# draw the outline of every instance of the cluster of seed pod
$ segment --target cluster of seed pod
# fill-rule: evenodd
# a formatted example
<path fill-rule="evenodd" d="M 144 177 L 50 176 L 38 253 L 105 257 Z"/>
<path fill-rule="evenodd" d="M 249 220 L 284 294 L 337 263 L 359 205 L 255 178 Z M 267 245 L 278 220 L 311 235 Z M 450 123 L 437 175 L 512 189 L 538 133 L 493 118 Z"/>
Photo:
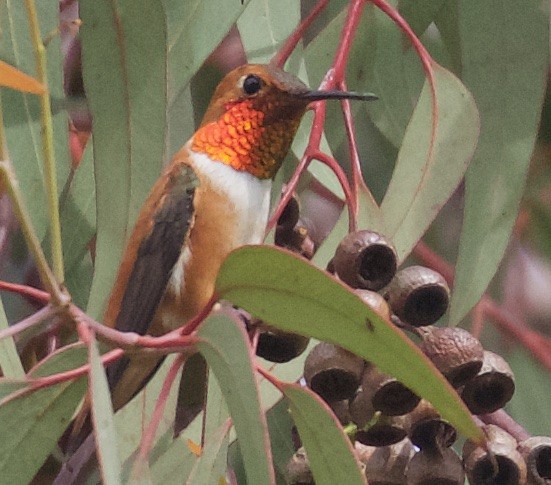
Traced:
<path fill-rule="evenodd" d="M 354 434 L 356 452 L 365 469 L 370 484 L 464 484 L 466 474 L 470 484 L 551 484 L 551 438 L 534 437 L 520 443 L 505 431 L 494 425 L 483 425 L 488 442 L 485 450 L 468 441 L 464 444 L 462 458 L 452 448 L 457 436 L 456 430 L 427 402 L 421 399 L 395 379 L 383 374 L 372 364 L 341 348 L 322 341 L 312 348 L 304 363 L 304 377 L 307 385 L 327 402 L 343 425 L 353 424 L 357 430 Z M 445 280 L 439 273 L 423 266 L 411 266 L 397 271 L 397 256 L 392 244 L 383 236 L 372 231 L 362 230 L 347 235 L 340 243 L 327 269 L 351 288 L 380 315 L 420 338 L 419 347 L 456 389 L 473 415 L 487 415 L 500 409 L 511 399 L 515 388 L 513 373 L 505 360 L 496 354 L 485 350 L 477 339 L 461 328 L 433 326 L 447 312 L 450 292 Z M 303 352 L 309 342 L 305 338 L 265 329 L 261 334 L 257 353 L 267 359 L 278 362 L 288 361 Z M 285 246 L 304 255 L 304 239 L 288 236 L 296 233 L 299 226 L 298 206 L 295 199 L 276 232 L 276 242 L 289 241 Z M 305 450 L 299 449 L 290 462 L 288 468 L 289 483 L 313 483 Z"/>

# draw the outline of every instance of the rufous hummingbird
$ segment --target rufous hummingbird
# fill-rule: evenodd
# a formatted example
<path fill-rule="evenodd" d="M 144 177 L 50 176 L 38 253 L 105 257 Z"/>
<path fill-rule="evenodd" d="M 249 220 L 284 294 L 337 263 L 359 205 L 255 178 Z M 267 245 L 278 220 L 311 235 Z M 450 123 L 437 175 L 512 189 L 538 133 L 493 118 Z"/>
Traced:
<path fill-rule="evenodd" d="M 199 128 L 176 154 L 152 189 L 140 213 L 126 248 L 104 318 L 104 324 L 119 330 L 157 336 L 181 326 L 203 309 L 213 294 L 216 276 L 223 261 L 230 251 L 244 244 L 262 243 L 268 219 L 272 181 L 289 149 L 302 117 L 310 102 L 328 99 L 376 99 L 373 95 L 339 91 L 316 91 L 308 89 L 298 78 L 274 66 L 249 64 L 236 68 L 225 76 L 218 86 Z M 114 409 L 119 409 L 139 391 L 161 361 L 159 356 L 140 353 L 119 361 L 108 368 L 108 378 L 111 389 Z"/>

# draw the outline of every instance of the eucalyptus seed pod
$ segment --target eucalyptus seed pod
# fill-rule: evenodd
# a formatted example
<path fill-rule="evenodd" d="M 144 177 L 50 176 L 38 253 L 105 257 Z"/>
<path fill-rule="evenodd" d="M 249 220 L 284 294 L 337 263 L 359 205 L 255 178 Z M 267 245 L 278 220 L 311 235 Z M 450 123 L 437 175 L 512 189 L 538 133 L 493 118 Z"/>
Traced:
<path fill-rule="evenodd" d="M 450 423 L 444 420 L 430 402 L 422 399 L 418 406 L 406 416 L 406 427 L 409 439 L 420 449 L 442 450 L 453 445 L 457 438 L 457 431 Z"/>
<path fill-rule="evenodd" d="M 339 421 L 343 426 L 347 425 L 353 421 L 350 414 L 349 405 L 349 399 L 337 401 L 327 403 L 332 410 Z"/>
<path fill-rule="evenodd" d="M 300 212 L 300 206 L 298 198 L 296 195 L 293 195 L 288 202 L 281 213 L 277 221 L 276 231 L 287 232 L 291 231 L 297 224 L 299 220 Z"/>
<path fill-rule="evenodd" d="M 355 448 L 356 454 L 361 463 L 365 464 L 365 472 L 369 485 L 403 485 L 406 471 L 409 462 L 414 454 L 414 449 L 412 444 L 408 439 L 404 439 L 393 445 L 382 447 L 373 447 L 364 445 L 358 442 L 355 443 Z"/>
<path fill-rule="evenodd" d="M 355 439 L 362 444 L 375 447 L 392 445 L 401 441 L 407 436 L 405 425 L 405 420 L 404 416 L 387 416 L 377 411 L 373 416 L 373 418 L 367 427 L 360 429 L 356 432 Z"/>
<path fill-rule="evenodd" d="M 361 289 L 357 289 L 353 291 L 367 304 L 377 313 L 386 320 L 390 320 L 391 316 L 390 308 L 387 303 L 383 296 L 376 292 L 369 290 Z"/>
<path fill-rule="evenodd" d="M 278 330 L 271 328 L 263 328 L 260 332 L 256 351 L 256 355 L 265 359 L 271 362 L 280 363 L 288 362 L 302 354 L 307 347 L 309 342 L 309 338 L 299 335 Z"/>
<path fill-rule="evenodd" d="M 450 448 L 445 448 L 438 451 L 431 449 L 423 449 L 414 455 L 409 463 L 406 474 L 408 485 L 463 485 L 465 481 L 465 474 L 462 463 L 460 458 L 454 450 Z"/>
<path fill-rule="evenodd" d="M 277 246 L 283 247 L 301 255 L 302 256 L 307 259 L 312 259 L 315 252 L 315 245 L 309 235 L 307 228 L 303 226 L 297 225 L 292 230 L 284 232 L 276 230 L 276 232 L 274 241 Z"/>
<path fill-rule="evenodd" d="M 526 463 L 528 476 L 527 481 L 528 485 L 551 485 L 551 438 L 543 436 L 535 436 L 527 439 L 518 444 L 518 450 L 523 457 Z"/>
<path fill-rule="evenodd" d="M 385 237 L 377 233 L 365 230 L 350 233 L 341 241 L 335 253 L 333 260 L 334 269 L 342 281 L 354 288 L 361 288 L 376 291 L 387 285 L 393 277 L 397 268 L 397 257 L 395 249 Z"/>
<path fill-rule="evenodd" d="M 355 398 L 359 403 L 363 401 L 368 401 L 373 409 L 389 416 L 402 415 L 412 411 L 420 401 L 419 397 L 395 378 L 381 372 L 374 365 L 367 363 L 362 379 L 361 391 Z"/>
<path fill-rule="evenodd" d="M 469 409 L 474 415 L 491 413 L 504 406 L 512 397 L 514 393 L 515 387 L 514 377 L 511 369 L 505 360 L 501 356 L 489 351 L 484 351 L 483 362 L 482 367 L 477 376 L 466 383 L 461 393 L 461 397 Z"/>
<path fill-rule="evenodd" d="M 393 312 L 401 321 L 416 327 L 433 324 L 445 314 L 449 305 L 450 291 L 445 279 L 438 273 L 429 268 L 418 266 L 410 266 L 398 272 L 383 293 Z"/>
<path fill-rule="evenodd" d="M 484 350 L 479 340 L 463 329 L 456 327 L 442 327 L 428 326 L 419 329 L 418 333 L 423 338 L 419 348 L 436 366 L 454 387 L 459 387 L 463 385 L 469 380 L 476 376 L 482 367 Z"/>
<path fill-rule="evenodd" d="M 350 398 L 356 391 L 359 386 L 364 367 L 364 361 L 357 356 L 341 348 L 329 343 L 323 342 L 319 342 L 310 352 L 306 359 L 304 366 L 304 377 L 308 386 L 315 392 L 328 402 L 337 401 Z"/>
<path fill-rule="evenodd" d="M 526 464 L 522 456 L 517 450 L 517 442 L 509 433 L 494 425 L 486 425 L 482 427 L 487 439 L 485 448 L 478 446 L 470 440 L 466 441 L 463 447 L 463 463 L 470 485 L 522 485 L 526 483 L 527 473 Z"/>
<path fill-rule="evenodd" d="M 291 458 L 287 464 L 286 471 L 286 480 L 289 485 L 315 485 L 313 475 L 310 466 L 309 461 L 304 448 L 300 448 Z"/>

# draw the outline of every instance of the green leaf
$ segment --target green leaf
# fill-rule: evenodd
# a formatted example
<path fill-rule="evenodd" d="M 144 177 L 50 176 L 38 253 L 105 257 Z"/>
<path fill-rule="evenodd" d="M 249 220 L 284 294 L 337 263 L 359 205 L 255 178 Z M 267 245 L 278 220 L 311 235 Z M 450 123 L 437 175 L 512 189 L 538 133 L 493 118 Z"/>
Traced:
<path fill-rule="evenodd" d="M 421 36 L 434 20 L 438 13 L 443 7 L 445 3 L 444 0 L 399 0 L 398 4 L 400 13 L 408 23 L 417 36 Z"/>
<path fill-rule="evenodd" d="M 517 422 L 521 423 L 526 430 L 535 435 L 551 435 L 551 419 L 548 408 L 548 398 L 551 394 L 551 377 L 548 371 L 534 361 L 533 357 L 525 350 L 517 348 L 506 357 L 515 375 L 515 393 L 507 406 L 507 410 Z"/>
<path fill-rule="evenodd" d="M 14 168 L 35 232 L 41 241 L 47 233 L 48 219 L 45 189 L 43 178 L 43 150 L 41 136 L 39 100 L 37 96 L 24 94 L 11 90 L 3 89 L 1 95 L 7 145 Z M 0 30 L 2 37 L 0 44 L 0 58 L 29 75 L 36 77 L 36 64 L 34 50 L 29 32 L 29 25 L 25 3 L 18 0 L 1 0 L 0 5 Z M 69 173 L 70 165 L 67 123 L 67 117 L 63 104 L 63 60 L 59 36 L 53 36 L 46 48 L 46 58 L 48 73 L 48 84 L 52 105 L 52 115 L 54 138 L 54 150 L 59 191 L 61 190 Z M 59 11 L 48 2 L 35 2 L 43 39 L 59 25 Z"/>
<path fill-rule="evenodd" d="M 85 150 L 82 158 L 67 186 L 64 190 L 64 195 L 60 204 L 60 216 L 62 231 L 63 254 L 66 273 L 70 273 L 80 262 L 88 251 L 88 246 L 96 231 L 96 195 L 92 147 L 90 143 Z"/>
<path fill-rule="evenodd" d="M 119 439 L 118 449 L 122 461 L 129 461 L 128 473 L 134 462 L 134 453 L 140 444 L 143 431 L 150 421 L 157 402 L 160 392 L 168 371 L 175 359 L 176 355 L 169 355 L 144 389 L 140 392 L 126 405 L 115 414 L 116 433 Z M 162 437 L 166 431 L 172 436 L 172 428 L 178 391 L 178 386 L 173 386 L 169 394 L 162 419 L 156 433 Z M 153 459 L 150 455 L 150 466 L 153 467 Z M 196 435 L 200 436 L 200 429 Z"/>
<path fill-rule="evenodd" d="M 292 428 L 294 424 L 288 409 L 288 401 L 280 398 L 278 403 L 267 412 L 267 419 L 273 455 L 273 459 L 276 470 L 282 477 L 285 474 L 287 463 L 294 453 L 294 447 L 292 439 Z M 301 370 L 304 368 L 302 364 Z"/>
<path fill-rule="evenodd" d="M 197 334 L 200 340 L 197 347 L 206 360 L 217 379 L 231 414 L 242 452 L 248 480 L 251 484 L 270 484 L 274 482 L 274 472 L 271 461 L 271 453 L 267 430 L 266 418 L 261 408 L 256 380 L 253 370 L 253 360 L 247 336 L 242 324 L 221 314 L 215 314 L 207 319 Z"/>
<path fill-rule="evenodd" d="M 432 402 L 442 415 L 467 437 L 480 438 L 480 432 L 463 403 L 444 378 L 412 342 L 405 337 L 402 332 L 377 314 L 349 289 L 332 277 L 289 252 L 270 247 L 247 246 L 232 252 L 224 262 L 217 278 L 216 291 L 219 296 L 243 308 L 264 321 L 280 329 L 314 337 L 340 346 L 377 365 L 382 371 L 394 376 L 418 394 Z"/>
<path fill-rule="evenodd" d="M 409 62 L 410 58 L 415 55 L 412 49 L 407 50 L 404 40 L 404 35 L 386 15 L 374 6 L 370 6 L 367 13 L 366 26 L 367 31 L 365 35 L 371 55 L 362 57 L 357 60 L 356 76 L 361 89 L 376 93 L 379 98 L 376 102 L 370 103 L 366 106 L 370 119 L 391 143 L 397 147 L 401 145 L 405 132 L 413 112 L 416 100 L 424 79 L 419 62 L 413 63 Z"/>
<path fill-rule="evenodd" d="M 434 64 L 437 122 L 433 140 L 431 140 L 432 124 L 432 104 L 428 82 L 424 87 L 403 140 L 392 178 L 381 206 L 387 237 L 391 238 L 401 261 L 407 256 L 459 184 L 474 152 L 478 135 L 479 123 L 477 110 L 471 95 L 455 76 L 440 66 Z"/>
<path fill-rule="evenodd" d="M 128 234 L 148 192 L 161 170 L 165 139 L 167 82 L 166 71 L 166 31 L 164 11 L 155 0 L 120 0 L 116 8 L 110 0 L 85 0 L 79 4 L 83 24 L 81 29 L 83 74 L 88 103 L 94 119 L 94 139 L 95 177 L 97 197 L 97 239 L 95 269 L 90 302 L 88 308 L 91 315 L 97 319 L 102 315 L 106 299 L 112 286 Z"/>
<path fill-rule="evenodd" d="M 162 5 L 165 12 L 167 25 L 168 71 L 167 83 L 168 87 L 167 106 L 168 120 L 165 158 L 170 159 L 176 150 L 182 146 L 194 131 L 193 106 L 189 93 L 189 85 L 190 81 L 204 63 L 207 58 L 225 37 L 245 8 L 248 1 L 244 5 L 238 1 L 221 2 L 217 0 L 163 0 Z"/>
<path fill-rule="evenodd" d="M 169 483 L 182 483 L 184 477 L 188 476 L 197 458 L 190 450 L 183 436 L 174 439 L 172 429 L 168 429 L 160 438 L 150 454 L 150 470 L 155 484 L 163 485 Z"/>
<path fill-rule="evenodd" d="M 30 393 L 14 393 L 0 401 L 0 427 L 3 433 L 3 438 L 0 442 L 0 474 L 6 483 L 21 484 L 28 484 L 55 447 L 58 440 L 68 425 L 80 399 L 86 387 L 86 378 L 80 379 L 37 390 Z"/>
<path fill-rule="evenodd" d="M 62 243 L 65 268 L 65 283 L 71 294 L 73 302 L 81 308 L 86 307 L 89 295 L 93 273 L 93 266 L 90 254 L 89 245 L 96 232 L 96 204 L 94 170 L 92 150 L 92 145 L 89 143 L 81 160 L 64 192 L 60 206 L 60 215 L 62 231 Z"/>
<path fill-rule="evenodd" d="M 92 338 L 89 348 L 91 408 L 98 457 L 101 465 L 101 473 L 103 482 L 109 485 L 121 483 L 121 465 L 119 457 L 117 442 L 117 436 L 114 423 L 114 416 L 109 388 L 105 372 L 97 346 L 95 338 Z"/>
<path fill-rule="evenodd" d="M 483 121 L 480 139 L 472 164 L 466 176 L 464 219 L 450 311 L 450 322 L 454 324 L 460 321 L 479 299 L 496 271 L 508 244 L 522 194 L 537 131 L 548 72 L 549 21 L 539 0 L 527 0 L 520 9 L 514 0 L 498 2 L 482 2 L 469 0 L 459 3 L 459 27 L 462 56 L 462 76 L 465 83 L 473 93 Z"/>
<path fill-rule="evenodd" d="M 185 484 L 194 485 L 201 485 L 210 483 L 215 484 L 220 482 L 220 479 L 224 477 L 227 464 L 227 453 L 229 442 L 229 426 L 222 424 L 215 433 L 210 433 L 205 442 L 202 452 Z"/>
<path fill-rule="evenodd" d="M 13 337 L 10 337 L 0 340 L 0 369 L 3 376 L 11 378 L 20 378 L 24 377 L 25 373 L 15 345 Z M 2 300 L 0 297 L 0 330 L 8 329 L 8 323 Z"/>
<path fill-rule="evenodd" d="M 190 474 L 187 479 L 186 483 L 200 485 L 208 483 L 219 483 L 221 477 L 225 476 L 227 465 L 227 457 L 229 442 L 229 433 L 231 426 L 230 416 L 222 392 L 215 377 L 211 376 L 208 381 L 208 385 L 206 411 L 204 418 L 204 444 L 201 455 L 196 461 L 194 466 Z"/>
<path fill-rule="evenodd" d="M 254 1 L 250 2 L 238 21 L 237 25 L 247 56 L 248 63 L 268 63 L 281 45 L 292 32 L 300 22 L 301 15 L 299 3 L 293 0 L 281 0 L 277 2 L 262 2 Z"/>
<path fill-rule="evenodd" d="M 316 484 L 321 485 L 333 485 L 337 483 L 356 484 L 367 484 L 366 478 L 360 469 L 354 454 L 351 442 L 344 432 L 328 406 L 310 390 L 294 384 L 285 384 L 282 389 L 286 398 L 289 400 L 291 413 L 299 432 L 303 445 L 306 450 Z"/>

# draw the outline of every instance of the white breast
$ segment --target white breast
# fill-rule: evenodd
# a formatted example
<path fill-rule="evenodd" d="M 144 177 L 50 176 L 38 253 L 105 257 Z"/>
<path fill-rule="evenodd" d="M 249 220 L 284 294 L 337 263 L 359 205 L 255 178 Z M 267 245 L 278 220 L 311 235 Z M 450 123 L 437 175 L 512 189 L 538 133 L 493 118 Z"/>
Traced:
<path fill-rule="evenodd" d="M 226 194 L 228 198 L 228 204 L 232 204 L 236 211 L 241 214 L 248 214 L 248 217 L 241 218 L 235 233 L 236 241 L 236 246 L 247 244 L 258 244 L 262 242 L 269 214 L 271 179 L 260 179 L 244 171 L 238 171 L 227 165 L 214 162 L 204 154 L 192 153 L 193 164 L 197 167 L 198 171 L 208 176 L 211 184 L 221 192 Z"/>

